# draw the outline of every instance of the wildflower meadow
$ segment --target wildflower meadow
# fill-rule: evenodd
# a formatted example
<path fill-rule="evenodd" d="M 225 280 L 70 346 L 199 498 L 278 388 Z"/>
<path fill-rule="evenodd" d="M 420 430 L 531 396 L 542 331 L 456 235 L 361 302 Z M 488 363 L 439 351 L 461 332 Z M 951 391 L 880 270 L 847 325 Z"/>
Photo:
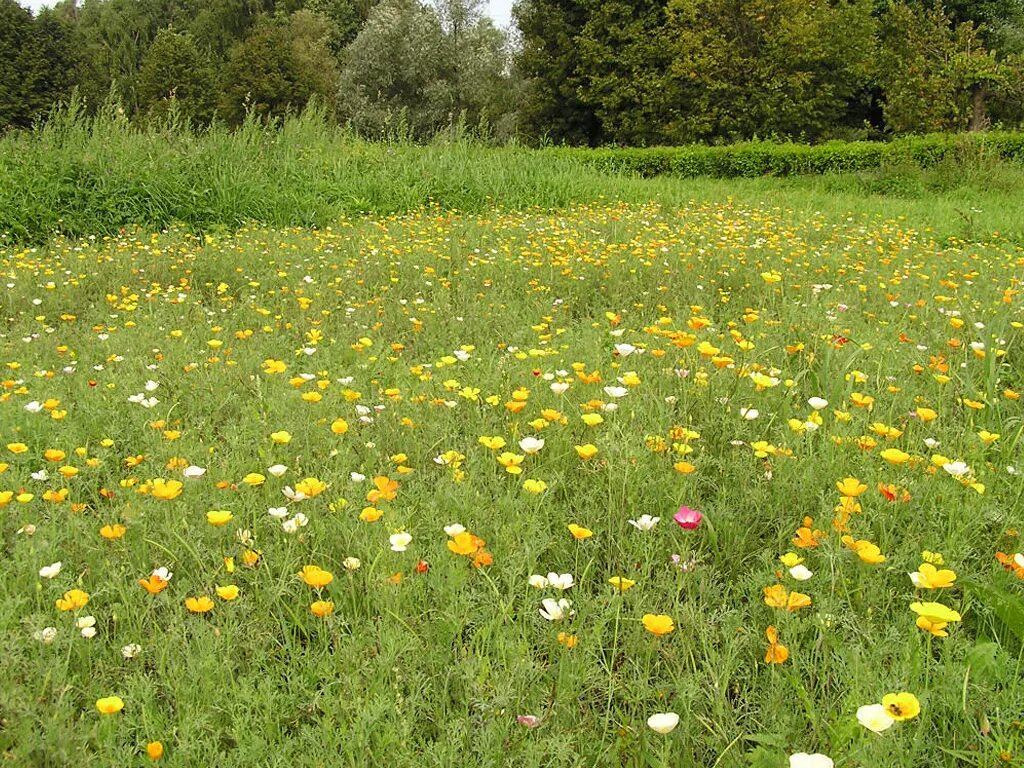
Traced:
<path fill-rule="evenodd" d="M 249 226 L 202 235 L 174 228 L 1 246 L 0 513 L 2 517 L 0 755 L 14 766 L 503 766 L 1024 766 L 1024 553 L 1022 302 L 1024 249 L 998 231 L 963 239 L 870 208 L 813 213 L 748 199 L 669 203 L 615 202 L 613 189 L 600 201 L 551 209 L 455 211 L 428 204 L 405 213 L 353 215 L 318 228 Z"/>

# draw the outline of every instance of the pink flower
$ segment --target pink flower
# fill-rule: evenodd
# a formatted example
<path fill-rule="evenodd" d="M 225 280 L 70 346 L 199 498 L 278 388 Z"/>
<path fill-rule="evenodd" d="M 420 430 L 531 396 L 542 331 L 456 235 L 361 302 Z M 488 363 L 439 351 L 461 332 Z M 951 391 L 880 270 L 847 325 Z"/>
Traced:
<path fill-rule="evenodd" d="M 673 518 L 683 529 L 692 530 L 698 528 L 702 519 L 702 515 L 699 511 L 683 506 L 677 512 Z"/>
<path fill-rule="evenodd" d="M 541 724 L 541 719 L 539 716 L 527 714 L 528 715 L 518 715 L 517 720 L 520 724 L 530 729 L 535 728 Z"/>

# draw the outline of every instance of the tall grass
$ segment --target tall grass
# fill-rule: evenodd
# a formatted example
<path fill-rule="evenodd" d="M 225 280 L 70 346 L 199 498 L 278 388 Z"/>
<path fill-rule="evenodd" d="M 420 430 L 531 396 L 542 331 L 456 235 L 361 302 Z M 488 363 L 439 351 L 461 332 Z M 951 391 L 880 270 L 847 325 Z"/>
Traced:
<path fill-rule="evenodd" d="M 125 228 L 161 229 L 175 224 L 197 232 L 236 228 L 250 220 L 273 226 L 327 226 L 345 216 L 402 212 L 430 205 L 459 210 L 554 208 L 604 199 L 682 203 L 695 198 L 775 203 L 801 211 L 856 208 L 867 197 L 873 210 L 893 215 L 916 214 L 950 235 L 965 236 L 995 230 L 1024 238 L 1012 204 L 1024 190 L 1024 168 L 984 153 L 950 156 L 923 169 L 904 159 L 875 169 L 833 175 L 719 180 L 663 177 L 647 179 L 627 162 L 614 166 L 614 151 L 483 147 L 461 136 L 423 146 L 401 141 L 370 143 L 332 124 L 315 108 L 272 127 L 249 121 L 233 132 L 220 125 L 197 131 L 171 118 L 163 125 L 133 126 L 114 107 L 88 118 L 72 105 L 35 130 L 0 137 L 0 242 L 39 243 L 55 235 L 78 236 L 111 234 Z"/>

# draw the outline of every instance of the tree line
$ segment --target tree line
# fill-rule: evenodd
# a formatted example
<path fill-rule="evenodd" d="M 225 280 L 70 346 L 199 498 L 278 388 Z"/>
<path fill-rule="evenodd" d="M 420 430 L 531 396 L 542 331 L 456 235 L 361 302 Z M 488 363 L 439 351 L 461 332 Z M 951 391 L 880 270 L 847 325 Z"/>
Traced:
<path fill-rule="evenodd" d="M 216 121 L 237 126 L 249 115 L 274 120 L 316 102 L 334 119 L 368 137 L 393 136 L 422 140 L 455 127 L 493 140 L 629 146 L 726 142 L 757 137 L 812 141 L 1024 126 L 1024 0 L 687 0 L 518 0 L 511 32 L 496 28 L 483 11 L 483 0 L 109 0 L 64 0 L 35 16 L 13 0 L 0 0 L 0 130 L 29 127 L 72 97 L 89 111 L 115 103 L 133 121 L 162 121 L 171 116 L 201 126 Z"/>

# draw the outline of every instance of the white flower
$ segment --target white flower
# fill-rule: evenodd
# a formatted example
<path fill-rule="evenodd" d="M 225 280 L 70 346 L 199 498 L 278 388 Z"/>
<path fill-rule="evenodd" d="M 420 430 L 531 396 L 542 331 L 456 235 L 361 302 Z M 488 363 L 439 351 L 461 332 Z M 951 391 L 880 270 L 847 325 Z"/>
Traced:
<path fill-rule="evenodd" d="M 881 704 L 862 705 L 857 711 L 856 716 L 859 723 L 866 728 L 876 733 L 881 733 L 891 727 L 895 721 Z"/>
<path fill-rule="evenodd" d="M 288 468 L 284 465 L 279 464 L 275 464 L 267 469 L 267 473 L 275 477 L 281 477 L 286 473 Z"/>
<path fill-rule="evenodd" d="M 568 600 L 563 598 L 558 600 L 547 598 L 542 601 L 543 606 L 539 611 L 541 616 L 548 621 L 559 621 L 567 615 L 572 615 L 571 607 L 572 603 Z"/>
<path fill-rule="evenodd" d="M 924 439 L 924 444 L 930 449 L 934 449 L 939 445 L 939 441 L 938 441 L 933 438 L 929 437 Z"/>
<path fill-rule="evenodd" d="M 679 722 L 679 715 L 673 712 L 657 713 L 650 716 L 647 720 L 647 724 L 654 732 L 664 735 L 668 734 L 676 728 Z"/>
<path fill-rule="evenodd" d="M 156 577 L 161 580 L 165 582 L 169 582 L 173 577 L 173 573 L 169 571 L 166 567 L 160 567 L 155 569 L 151 573 L 151 575 Z"/>
<path fill-rule="evenodd" d="M 407 532 L 394 533 L 388 538 L 391 546 L 391 550 L 395 552 L 405 552 L 413 537 Z"/>
<path fill-rule="evenodd" d="M 738 410 L 741 417 L 749 421 L 757 419 L 760 415 L 758 410 L 754 408 L 745 407 Z"/>
<path fill-rule="evenodd" d="M 612 398 L 622 398 L 628 394 L 628 388 L 619 386 L 607 386 L 603 388 L 605 394 Z"/>
<path fill-rule="evenodd" d="M 62 561 L 58 561 L 46 566 L 45 566 L 39 570 L 39 575 L 41 578 L 52 579 L 56 577 L 60 572 L 62 567 Z"/>
<path fill-rule="evenodd" d="M 138 655 L 142 650 L 141 645 L 134 643 L 124 645 L 121 649 L 122 656 L 126 659 L 132 659 Z"/>
<path fill-rule="evenodd" d="M 537 453 L 544 447 L 545 441 L 531 436 L 528 436 L 519 441 L 519 446 L 522 451 L 528 455 Z"/>
<path fill-rule="evenodd" d="M 34 639 L 47 645 L 52 643 L 55 639 L 57 635 L 57 628 L 50 626 L 32 634 Z"/>
<path fill-rule="evenodd" d="M 570 388 L 570 384 L 565 382 L 554 382 L 550 384 L 550 389 L 554 394 L 561 395 Z"/>
<path fill-rule="evenodd" d="M 540 590 L 548 587 L 549 583 L 547 578 L 538 574 L 534 574 L 529 577 L 528 582 L 530 586 Z"/>
<path fill-rule="evenodd" d="M 35 535 L 37 529 L 34 524 L 28 524 L 20 528 L 15 533 L 19 535 L 23 534 L 29 536 Z"/>
<path fill-rule="evenodd" d="M 453 352 L 453 356 L 457 358 L 460 361 L 464 362 L 470 359 L 471 356 L 470 353 L 464 350 L 460 349 Z"/>
<path fill-rule="evenodd" d="M 562 574 L 551 572 L 547 576 L 547 581 L 551 587 L 559 590 L 564 591 L 572 587 L 574 583 L 573 575 L 568 573 Z"/>
<path fill-rule="evenodd" d="M 626 357 L 635 352 L 637 352 L 637 348 L 631 344 L 625 343 L 619 343 L 614 345 L 614 350 L 619 356 Z"/>
<path fill-rule="evenodd" d="M 95 617 L 90 615 L 79 617 L 76 621 L 76 628 L 80 630 L 81 636 L 86 639 L 90 639 L 94 637 L 97 631 L 95 627 L 96 621 Z"/>
<path fill-rule="evenodd" d="M 207 471 L 205 468 L 194 465 L 190 465 L 183 470 L 183 476 L 187 479 L 197 479 L 203 476 Z"/>
<path fill-rule="evenodd" d="M 50 478 L 46 469 L 42 469 L 31 473 L 30 476 L 33 480 L 44 482 Z"/>
<path fill-rule="evenodd" d="M 1014 556 L 1014 562 L 1019 568 L 1024 568 L 1024 554 L 1020 553 L 1016 553 Z"/>
<path fill-rule="evenodd" d="M 283 495 L 290 500 L 297 502 L 308 498 L 303 492 L 296 491 L 289 486 L 286 486 L 282 491 Z"/>
<path fill-rule="evenodd" d="M 660 517 L 653 517 L 647 513 L 634 520 L 633 518 L 627 521 L 637 529 L 641 531 L 651 531 L 660 521 Z"/>
<path fill-rule="evenodd" d="M 971 472 L 969 467 L 964 461 L 955 461 L 944 464 L 942 468 L 949 474 L 955 477 L 961 477 Z"/>
<path fill-rule="evenodd" d="M 24 406 L 24 410 L 30 413 L 39 413 L 43 408 L 42 404 L 37 401 L 32 401 Z"/>
<path fill-rule="evenodd" d="M 813 574 L 807 567 L 802 564 L 798 564 L 789 569 L 789 573 L 792 578 L 798 581 L 805 581 L 811 578 Z"/>
<path fill-rule="evenodd" d="M 814 410 L 822 410 L 828 406 L 828 402 L 826 399 L 818 397 L 812 397 L 807 400 L 807 404 Z"/>
<path fill-rule="evenodd" d="M 465 527 L 457 523 L 456 523 L 445 526 L 443 529 L 447 536 L 453 537 L 462 533 L 466 531 Z"/>
<path fill-rule="evenodd" d="M 789 759 L 789 768 L 834 768 L 834 761 L 826 755 L 819 753 L 810 754 L 801 752 L 791 755 Z"/>
<path fill-rule="evenodd" d="M 272 507 L 268 509 L 268 514 L 273 517 L 277 519 L 283 519 L 287 517 L 289 513 L 287 507 Z"/>
<path fill-rule="evenodd" d="M 159 386 L 158 382 L 152 380 L 148 380 L 143 387 L 146 392 L 152 392 L 156 390 Z"/>
<path fill-rule="evenodd" d="M 289 519 L 282 522 L 282 528 L 285 533 L 289 534 L 293 534 L 297 532 L 299 526 L 294 518 L 293 519 Z"/>
<path fill-rule="evenodd" d="M 351 481 L 357 483 L 364 481 L 366 478 L 366 476 L 360 473 L 356 472 L 351 472 L 350 477 Z"/>
<path fill-rule="evenodd" d="M 353 572 L 359 569 L 361 565 L 361 561 L 357 558 L 353 557 L 346 557 L 343 561 L 343 567 L 348 571 Z"/>

